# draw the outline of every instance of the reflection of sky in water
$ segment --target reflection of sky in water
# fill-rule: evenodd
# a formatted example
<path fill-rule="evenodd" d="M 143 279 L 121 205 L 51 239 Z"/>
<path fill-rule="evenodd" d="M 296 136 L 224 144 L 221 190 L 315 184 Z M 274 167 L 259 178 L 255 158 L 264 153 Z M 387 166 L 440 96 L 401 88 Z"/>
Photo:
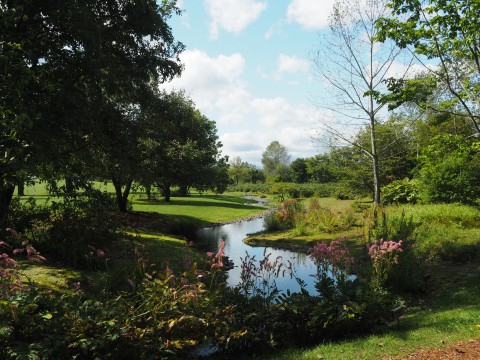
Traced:
<path fill-rule="evenodd" d="M 264 229 L 263 218 L 257 218 L 257 219 L 229 224 L 210 228 L 202 229 L 197 235 L 196 247 L 201 250 L 215 252 L 218 250 L 218 244 L 222 238 L 225 242 L 224 252 L 234 262 L 235 266 L 233 269 L 228 271 L 229 276 L 228 283 L 231 287 L 237 285 L 240 281 L 241 268 L 240 270 L 241 258 L 245 258 L 246 253 L 258 260 L 263 259 L 265 247 L 252 247 L 242 242 L 249 234 L 258 232 Z M 302 253 L 296 253 L 289 251 L 270 248 L 266 248 L 266 254 L 271 253 L 270 260 L 273 261 L 276 257 L 280 256 L 286 265 L 288 259 L 293 263 L 297 274 L 301 279 L 307 283 L 307 290 L 312 293 L 315 293 L 314 286 L 314 279 L 311 275 L 316 273 L 316 267 L 311 259 L 306 255 Z M 281 277 L 276 280 L 278 289 L 284 291 L 289 288 L 292 292 L 298 292 L 300 288 L 295 279 L 291 279 L 286 271 L 285 277 Z"/>

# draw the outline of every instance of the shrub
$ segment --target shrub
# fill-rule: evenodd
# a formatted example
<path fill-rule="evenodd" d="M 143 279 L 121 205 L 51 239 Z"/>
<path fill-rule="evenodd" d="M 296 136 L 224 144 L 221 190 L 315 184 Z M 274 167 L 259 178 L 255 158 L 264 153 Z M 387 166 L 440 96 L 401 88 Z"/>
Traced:
<path fill-rule="evenodd" d="M 397 242 L 393 241 L 385 241 L 381 239 L 367 246 L 369 255 L 372 262 L 372 266 L 373 282 L 377 287 L 381 287 L 385 285 L 385 283 L 391 272 L 393 267 L 398 264 L 399 255 L 402 251 L 402 245 L 403 241 L 401 240 Z"/>
<path fill-rule="evenodd" d="M 90 190 L 83 196 L 72 198 L 67 198 L 62 202 L 52 204 L 49 217 L 45 219 L 40 219 L 33 224 L 29 237 L 32 244 L 47 256 L 50 260 L 57 261 L 76 267 L 89 268 L 97 268 L 105 265 L 104 251 L 118 236 L 119 224 L 113 215 L 116 210 L 114 198 L 97 190 Z"/>
<path fill-rule="evenodd" d="M 393 181 L 389 184 L 383 187 L 382 188 L 382 199 L 384 204 L 415 203 L 418 201 L 419 197 L 418 183 L 414 180 L 409 180 L 407 177 L 406 179 Z"/>
<path fill-rule="evenodd" d="M 268 231 L 276 231 L 281 230 L 283 229 L 283 225 L 279 217 L 277 212 L 275 212 L 271 211 L 266 214 L 263 221 L 264 224 L 264 228 Z"/>
<path fill-rule="evenodd" d="M 315 199 L 311 199 L 304 219 L 304 222 L 313 230 L 330 233 L 351 228 L 355 224 L 356 216 L 352 210 L 336 211 L 320 206 L 319 202 Z"/>
<path fill-rule="evenodd" d="M 305 210 L 302 204 L 298 200 L 294 199 L 288 199 L 283 202 L 281 207 L 278 212 L 278 216 L 284 228 L 293 228 L 298 222 L 302 220 L 303 216 L 304 216 Z"/>

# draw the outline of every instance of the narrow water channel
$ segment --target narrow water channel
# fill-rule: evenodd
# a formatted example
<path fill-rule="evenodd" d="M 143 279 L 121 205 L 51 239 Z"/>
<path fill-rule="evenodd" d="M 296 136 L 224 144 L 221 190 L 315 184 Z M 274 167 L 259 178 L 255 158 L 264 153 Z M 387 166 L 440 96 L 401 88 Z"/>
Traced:
<path fill-rule="evenodd" d="M 228 271 L 228 285 L 232 287 L 236 286 L 240 282 L 241 266 L 241 258 L 245 258 L 247 253 L 259 260 L 263 259 L 265 248 L 267 254 L 271 252 L 270 259 L 273 261 L 276 257 L 280 256 L 285 265 L 289 259 L 294 265 L 297 275 L 305 281 L 307 285 L 306 289 L 312 294 L 316 292 L 313 285 L 315 280 L 311 275 L 316 274 L 316 267 L 312 260 L 305 254 L 284 250 L 280 250 L 267 247 L 253 247 L 246 244 L 242 241 L 250 234 L 264 230 L 264 225 L 263 218 L 255 218 L 257 219 L 241 221 L 229 224 L 211 227 L 200 230 L 197 234 L 195 243 L 197 248 L 203 251 L 217 252 L 221 239 L 225 242 L 224 252 L 234 263 L 234 268 Z M 289 289 L 293 292 L 298 292 L 300 287 L 295 279 L 291 279 L 289 275 L 285 274 L 285 277 L 281 277 L 276 280 L 278 289 L 282 291 Z"/>

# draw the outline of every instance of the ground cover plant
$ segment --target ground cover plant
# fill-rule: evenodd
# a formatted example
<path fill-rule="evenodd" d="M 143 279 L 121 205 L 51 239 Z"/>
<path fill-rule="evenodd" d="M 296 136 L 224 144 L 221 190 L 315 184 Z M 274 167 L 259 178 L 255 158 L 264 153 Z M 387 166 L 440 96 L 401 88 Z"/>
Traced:
<path fill-rule="evenodd" d="M 390 340 L 392 336 L 391 310 L 406 301 L 410 314 L 400 320 L 400 325 L 409 324 L 408 333 L 419 321 L 436 322 L 433 314 L 425 309 L 438 309 L 448 321 L 454 316 L 460 317 L 453 324 L 471 321 L 479 314 L 473 309 L 448 308 L 452 303 L 437 303 L 441 296 L 412 298 L 399 284 L 414 283 L 423 273 L 412 272 L 412 254 L 418 250 L 409 243 L 416 234 L 415 227 L 432 221 L 434 212 L 443 212 L 438 206 L 422 209 L 415 206 L 419 214 L 411 218 L 407 208 L 366 213 L 361 216 L 375 220 L 373 224 L 365 220 L 371 230 L 355 238 L 338 238 L 338 232 L 326 233 L 330 238 L 323 240 L 317 234 L 317 239 L 304 244 L 317 264 L 316 295 L 302 290 L 296 293 L 277 291 L 275 280 L 280 273 L 296 276 L 292 265 L 265 252 L 263 259 L 243 258 L 243 281 L 235 289 L 226 288 L 224 274 L 221 270 L 223 264 L 222 247 L 217 254 L 200 254 L 185 245 L 185 240 L 169 236 L 172 215 L 180 225 L 183 218 L 188 225 L 188 217 L 141 211 L 115 217 L 125 228 L 121 238 L 113 240 L 113 246 L 102 247 L 103 254 L 99 258 L 96 247 L 92 254 L 105 266 L 90 266 L 77 272 L 66 269 L 56 275 L 69 280 L 50 285 L 46 274 L 56 272 L 47 264 L 42 264 L 43 272 L 36 266 L 21 263 L 24 285 L 21 291 L 8 295 L 12 301 L 2 307 L 1 337 L 4 358 L 41 355 L 48 359 L 54 353 L 61 357 L 85 357 L 119 358 L 126 354 L 133 358 L 143 358 L 147 354 L 169 358 L 194 356 L 197 351 L 235 358 L 240 353 L 258 355 L 274 351 L 276 357 L 289 356 L 309 358 L 345 352 L 358 355 L 358 343 L 389 339 L 389 345 L 369 350 L 373 357 L 386 352 L 401 353 L 398 346 L 404 342 Z M 228 212 L 228 201 L 232 201 L 232 212 L 244 207 L 243 200 L 232 200 L 229 196 L 215 198 L 208 195 L 203 199 L 196 197 L 177 207 L 177 211 L 184 211 L 195 205 L 199 208 L 221 207 Z M 294 227 L 299 213 L 305 215 L 309 203 L 291 199 L 280 210 L 280 220 Z M 443 221 L 450 226 L 463 219 L 464 225 L 474 227 L 478 216 L 473 208 L 458 206 L 457 210 L 445 215 Z M 335 341 L 329 345 L 311 351 L 291 350 L 285 354 L 277 352 L 286 347 L 311 346 L 324 341 Z M 350 202 L 319 199 L 322 204 L 339 204 L 341 211 L 352 211 Z M 421 295 L 436 283 L 427 283 L 422 278 L 415 292 Z M 345 342 L 335 345 L 340 338 L 361 336 L 373 332 L 378 334 L 359 338 L 358 342 Z M 477 292 L 470 282 L 465 282 L 470 298 L 463 303 L 477 299 Z M 451 335 L 453 325 L 441 330 L 452 339 L 462 338 Z M 158 205 L 159 212 L 164 204 L 153 201 L 147 206 Z M 27 202 L 26 214 L 36 213 Z M 30 284 L 27 279 L 35 280 L 38 275 L 40 282 Z M 426 337 L 427 331 L 414 333 Z M 58 260 L 55 267 L 64 267 Z M 28 230 L 22 237 L 28 240 Z"/>

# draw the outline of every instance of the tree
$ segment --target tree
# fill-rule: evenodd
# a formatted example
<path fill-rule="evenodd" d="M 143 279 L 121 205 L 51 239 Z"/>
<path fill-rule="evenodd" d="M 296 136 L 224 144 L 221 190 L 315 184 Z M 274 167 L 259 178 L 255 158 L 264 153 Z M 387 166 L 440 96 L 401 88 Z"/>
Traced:
<path fill-rule="evenodd" d="M 480 77 L 480 20 L 478 15 L 480 11 L 480 2 L 476 0 L 431 0 L 427 1 L 411 0 L 392 0 L 389 4 L 393 16 L 382 18 L 377 25 L 379 29 L 379 40 L 384 41 L 390 39 L 395 41 L 397 45 L 403 48 L 409 48 L 425 66 L 425 70 L 428 75 L 419 81 L 413 81 L 391 82 L 391 88 L 399 95 L 398 100 L 414 100 L 419 93 L 415 90 L 419 87 L 441 86 L 452 97 L 444 100 L 451 105 L 455 105 L 455 113 L 461 112 L 470 119 L 477 132 L 480 132 L 478 109 L 480 105 L 479 89 Z M 439 62 L 438 67 L 429 66 L 428 60 L 435 60 Z M 442 111 L 446 111 L 441 108 L 436 108 Z"/>
<path fill-rule="evenodd" d="M 170 201 L 171 186 L 178 186 L 185 196 L 191 186 L 201 191 L 209 189 L 221 189 L 225 180 L 228 159 L 221 157 L 220 151 L 222 144 L 218 140 L 215 123 L 204 116 L 196 109 L 193 102 L 182 92 L 162 93 L 158 94 L 157 99 L 152 99 L 147 110 L 141 116 L 141 121 L 144 132 L 140 141 L 143 176 L 142 182 L 144 185 L 155 184 L 162 188 L 166 201 Z"/>
<path fill-rule="evenodd" d="M 240 183 L 245 183 L 249 179 L 250 171 L 250 167 L 248 163 L 243 161 L 239 156 L 235 156 L 230 162 L 230 166 L 228 171 L 229 173 L 229 177 L 236 186 Z"/>
<path fill-rule="evenodd" d="M 92 154 L 89 148 L 104 127 L 105 118 L 96 115 L 113 104 L 119 109 L 128 104 L 136 102 L 140 95 L 152 80 L 163 82 L 180 73 L 182 67 L 177 58 L 184 45 L 175 42 L 166 21 L 177 9 L 174 1 L 163 1 L 160 5 L 154 0 L 135 1 L 125 0 L 106 2 L 97 0 L 53 2 L 34 0 L 0 0 L 0 12 L 2 16 L 0 27 L 0 93 L 1 103 L 0 137 L 1 154 L 8 154 L 1 162 L 0 175 L 0 223 L 5 216 L 9 206 L 16 178 L 19 171 L 30 173 L 39 169 L 43 177 L 69 177 L 75 173 L 80 177 L 90 176 L 88 169 L 92 168 Z"/>
<path fill-rule="evenodd" d="M 401 51 L 392 43 L 381 43 L 377 41 L 378 31 L 376 27 L 377 21 L 388 13 L 385 2 L 381 0 L 366 1 L 358 0 L 347 2 L 336 2 L 330 21 L 330 34 L 324 38 L 313 58 L 315 68 L 322 79 L 327 82 L 333 95 L 325 99 L 326 103 L 323 107 L 343 117 L 341 125 L 337 126 L 326 119 L 322 124 L 325 130 L 332 136 L 335 142 L 339 141 L 356 147 L 370 159 L 372 166 L 374 194 L 374 204 L 380 204 L 380 170 L 379 151 L 377 145 L 377 125 L 382 122 L 381 111 L 385 104 L 375 100 L 385 87 L 384 81 L 389 76 L 392 66 L 400 59 Z M 369 127 L 370 144 L 368 148 L 357 142 L 353 134 L 347 132 L 357 125 Z"/>
<path fill-rule="evenodd" d="M 480 194 L 480 142 L 470 138 L 471 142 L 460 136 L 446 135 L 440 135 L 433 138 L 428 146 L 423 149 L 421 159 L 420 179 L 422 183 L 421 189 L 422 193 L 422 197 L 425 201 L 437 203 L 441 202 L 448 203 L 458 202 L 470 204 L 474 204 Z"/>
<path fill-rule="evenodd" d="M 302 158 L 297 158 L 297 159 L 293 161 L 290 165 L 290 169 L 292 177 L 292 180 L 296 183 L 304 183 L 308 181 L 308 176 L 307 169 L 306 160 Z"/>
<path fill-rule="evenodd" d="M 282 145 L 277 141 L 272 141 L 267 147 L 262 156 L 262 163 L 264 167 L 264 172 L 267 178 L 273 179 L 274 177 L 283 174 L 285 177 L 285 168 L 288 167 L 290 159 L 290 155 L 289 155 L 286 147 Z"/>
<path fill-rule="evenodd" d="M 330 154 L 320 154 L 313 157 L 306 159 L 306 167 L 307 173 L 310 178 L 312 182 L 324 183 L 333 182 L 337 180 L 333 173 L 332 168 L 332 162 Z"/>

